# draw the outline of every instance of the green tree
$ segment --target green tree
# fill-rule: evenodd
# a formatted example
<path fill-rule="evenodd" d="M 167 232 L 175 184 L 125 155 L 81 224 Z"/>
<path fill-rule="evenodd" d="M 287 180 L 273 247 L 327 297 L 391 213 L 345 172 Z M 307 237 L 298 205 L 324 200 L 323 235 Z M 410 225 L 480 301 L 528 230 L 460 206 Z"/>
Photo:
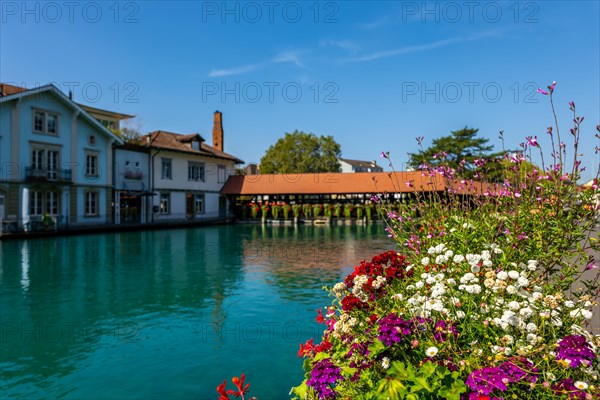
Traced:
<path fill-rule="evenodd" d="M 463 177 L 470 178 L 474 177 L 476 168 L 475 160 L 481 158 L 485 158 L 487 162 L 484 168 L 485 172 L 484 179 L 492 181 L 497 181 L 501 179 L 503 175 L 504 164 L 501 162 L 505 151 L 495 153 L 491 153 L 494 145 L 488 145 L 489 139 L 477 137 L 478 129 L 466 127 L 457 131 L 451 131 L 450 135 L 434 139 L 431 146 L 426 149 L 422 149 L 417 153 L 409 153 L 409 166 L 419 169 L 421 165 L 426 164 L 432 166 L 448 166 L 456 170 L 459 175 Z"/>
<path fill-rule="evenodd" d="M 322 136 L 318 137 L 311 133 L 306 133 L 296 130 L 292 133 L 286 133 L 284 137 L 277 140 L 275 144 L 269 147 L 265 154 L 260 161 L 260 167 L 261 173 L 277 173 L 281 174 L 290 173 L 338 172 L 339 172 L 341 167 L 338 160 L 341 155 L 341 146 L 334 140 L 332 136 Z"/>

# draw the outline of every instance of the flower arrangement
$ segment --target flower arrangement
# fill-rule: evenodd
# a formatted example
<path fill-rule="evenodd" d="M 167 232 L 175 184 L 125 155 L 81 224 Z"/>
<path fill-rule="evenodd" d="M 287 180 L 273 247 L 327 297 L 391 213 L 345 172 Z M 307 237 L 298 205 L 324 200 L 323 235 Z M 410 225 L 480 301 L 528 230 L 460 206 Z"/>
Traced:
<path fill-rule="evenodd" d="M 340 218 L 341 217 L 342 209 L 342 205 L 338 203 L 337 203 L 332 207 L 334 207 L 333 212 L 336 218 Z"/>
<path fill-rule="evenodd" d="M 288 205 L 290 204 L 286 204 L 282 206 L 283 213 L 283 217 L 286 221 L 289 217 L 290 213 L 292 210 L 292 206 Z"/>
<path fill-rule="evenodd" d="M 312 205 L 308 204 L 303 204 L 302 207 L 302 212 L 305 218 L 311 218 L 312 214 Z"/>
<path fill-rule="evenodd" d="M 277 205 L 273 205 L 271 208 L 271 214 L 273 219 L 276 220 L 278 219 L 280 210 L 281 210 L 281 206 Z"/>
<path fill-rule="evenodd" d="M 356 216 L 358 219 L 362 219 L 363 217 L 364 212 L 364 208 L 361 204 L 357 205 L 355 209 L 356 211 Z"/>
<path fill-rule="evenodd" d="M 354 209 L 354 207 L 350 204 L 345 204 L 344 207 L 344 214 L 345 218 L 349 219 L 352 217 L 352 213 Z"/>
<path fill-rule="evenodd" d="M 322 205 L 317 204 L 313 206 L 313 215 L 316 219 L 317 218 L 321 215 L 322 210 L 323 212 L 324 206 Z"/>
<path fill-rule="evenodd" d="M 253 219 L 257 219 L 258 218 L 258 214 L 261 210 L 260 206 L 256 204 L 250 204 L 251 215 Z"/>
<path fill-rule="evenodd" d="M 292 204 L 292 209 L 293 215 L 295 218 L 299 218 L 301 214 L 302 208 L 300 204 L 294 204 L 293 206 Z"/>
<path fill-rule="evenodd" d="M 352 273 L 329 289 L 333 299 L 332 305 L 318 312 L 317 321 L 324 324 L 323 336 L 317 345 L 312 338 L 300 345 L 299 356 L 304 358 L 305 380 L 291 391 L 297 399 L 441 399 L 464 400 L 521 399 L 600 399 L 600 335 L 593 335 L 586 330 L 594 316 L 592 310 L 600 294 L 599 270 L 592 253 L 600 250 L 597 230 L 598 202 L 598 175 L 589 189 L 580 192 L 576 183 L 580 176 L 578 145 L 582 118 L 576 115 L 574 102 L 569 102 L 574 124 L 570 130 L 574 151 L 573 158 L 567 161 L 567 152 L 558 125 L 547 130 L 551 145 L 550 164 L 546 166 L 541 144 L 534 136 L 526 139 L 519 154 L 505 157 L 505 181 L 498 184 L 485 183 L 486 160 L 476 160 L 478 181 L 460 179 L 460 171 L 451 170 L 442 163 L 435 166 L 422 165 L 422 176 L 433 178 L 443 174 L 447 190 L 426 195 L 418 190 L 412 202 L 397 204 L 395 209 L 378 203 L 377 212 L 387 216 L 389 235 L 400 245 L 400 252 L 390 251 L 356 265 Z M 539 93 L 549 96 L 554 114 L 553 84 Z M 542 166 L 533 165 L 532 151 L 539 151 Z M 348 219 L 352 208 L 346 206 L 344 211 Z"/>
<path fill-rule="evenodd" d="M 266 219 L 270 212 L 271 208 L 268 203 L 266 203 L 261 206 L 261 213 L 262 219 Z"/>

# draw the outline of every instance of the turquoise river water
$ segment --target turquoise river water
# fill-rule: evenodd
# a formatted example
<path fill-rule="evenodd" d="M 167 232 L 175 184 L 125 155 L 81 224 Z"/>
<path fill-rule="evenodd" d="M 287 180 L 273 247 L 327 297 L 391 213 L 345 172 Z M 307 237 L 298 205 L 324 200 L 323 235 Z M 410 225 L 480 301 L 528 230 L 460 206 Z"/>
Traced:
<path fill-rule="evenodd" d="M 0 242 L 0 399 L 217 399 L 216 386 L 226 378 L 230 389 L 232 376 L 245 372 L 252 394 L 263 400 L 288 399 L 289 390 L 303 379 L 302 360 L 296 356 L 300 342 L 320 337 L 323 327 L 315 323 L 316 309 L 332 303 L 321 286 L 335 284 L 360 260 L 396 247 L 381 226 L 322 226 L 272 227 L 238 225 L 6 241 Z"/>

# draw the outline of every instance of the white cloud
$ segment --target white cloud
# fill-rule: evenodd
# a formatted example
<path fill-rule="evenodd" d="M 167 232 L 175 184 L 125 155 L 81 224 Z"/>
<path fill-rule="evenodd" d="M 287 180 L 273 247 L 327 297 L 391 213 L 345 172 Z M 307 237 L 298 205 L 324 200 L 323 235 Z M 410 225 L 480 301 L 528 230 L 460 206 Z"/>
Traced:
<path fill-rule="evenodd" d="M 299 67 L 305 68 L 300 58 L 302 54 L 306 53 L 306 51 L 300 50 L 294 51 L 287 51 L 281 52 L 275 56 L 272 60 L 272 62 L 279 63 L 287 62 L 292 63 Z"/>
<path fill-rule="evenodd" d="M 351 61 L 360 62 L 369 61 L 405 54 L 426 51 L 447 46 L 452 44 L 476 40 L 484 37 L 496 35 L 497 32 L 490 31 L 466 37 L 456 37 L 419 45 L 408 46 L 387 50 L 367 54 L 353 58 Z"/>
<path fill-rule="evenodd" d="M 210 71 L 209 76 L 212 77 L 222 77 L 226 76 L 239 75 L 256 70 L 259 66 L 255 64 L 252 64 L 239 67 L 227 69 L 214 69 Z"/>

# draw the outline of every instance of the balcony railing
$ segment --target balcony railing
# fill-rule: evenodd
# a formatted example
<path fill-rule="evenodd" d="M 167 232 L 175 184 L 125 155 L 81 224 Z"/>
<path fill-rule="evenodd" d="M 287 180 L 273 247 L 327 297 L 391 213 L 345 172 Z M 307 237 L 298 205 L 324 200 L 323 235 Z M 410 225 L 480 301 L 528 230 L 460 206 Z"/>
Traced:
<path fill-rule="evenodd" d="M 26 167 L 26 181 L 31 182 L 59 182 L 72 183 L 72 173 L 71 169 L 41 169 L 29 167 Z"/>
<path fill-rule="evenodd" d="M 123 173 L 123 177 L 126 179 L 133 180 L 142 180 L 144 176 L 143 172 L 139 169 L 132 169 L 126 168 Z"/>

